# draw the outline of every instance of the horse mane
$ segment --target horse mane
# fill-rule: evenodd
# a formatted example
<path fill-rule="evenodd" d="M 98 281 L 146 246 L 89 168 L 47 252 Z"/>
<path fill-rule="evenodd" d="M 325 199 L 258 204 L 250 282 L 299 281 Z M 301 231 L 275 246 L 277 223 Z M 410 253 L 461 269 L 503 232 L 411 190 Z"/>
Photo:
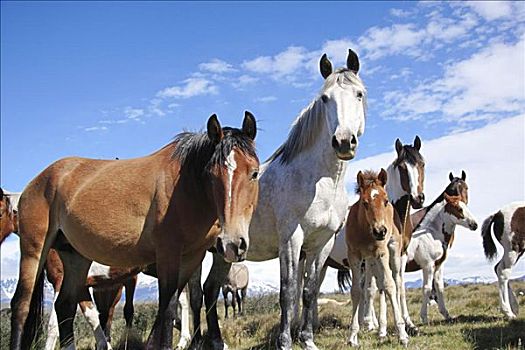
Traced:
<path fill-rule="evenodd" d="M 423 156 L 420 153 L 414 146 L 410 145 L 403 145 L 403 146 L 400 153 L 393 163 L 394 166 L 397 166 L 404 161 L 412 165 L 415 165 L 419 163 L 425 163 Z"/>
<path fill-rule="evenodd" d="M 455 196 L 459 194 L 459 187 L 462 185 L 466 185 L 465 181 L 458 177 L 454 177 L 451 182 L 450 182 L 442 193 L 429 205 L 422 210 L 426 211 L 424 216 L 422 217 L 417 226 L 413 228 L 413 232 L 418 228 L 423 221 L 426 216 L 430 211 L 433 207 L 444 200 L 444 195 L 445 193 L 450 196 Z"/>
<path fill-rule="evenodd" d="M 375 183 L 378 179 L 378 173 L 372 170 L 364 170 L 362 173 L 365 186 L 366 187 L 368 187 Z M 359 194 L 361 193 L 359 184 L 357 183 L 356 183 L 354 191 L 355 191 L 355 194 Z"/>
<path fill-rule="evenodd" d="M 363 92 L 363 99 L 365 114 L 366 116 L 366 89 L 361 79 L 353 72 L 346 68 L 338 69 L 326 79 L 322 89 L 314 101 L 313 101 L 305 108 L 301 112 L 292 125 L 286 141 L 268 158 L 267 162 L 271 162 L 278 158 L 282 164 L 288 164 L 301 152 L 310 148 L 313 144 L 322 127 L 323 118 L 325 110 L 323 103 L 319 97 L 323 95 L 329 88 L 336 84 L 341 86 L 346 85 L 353 85 L 359 87 Z"/>
<path fill-rule="evenodd" d="M 171 144 L 174 148 L 172 158 L 180 160 L 181 168 L 185 168 L 195 175 L 201 175 L 206 171 L 216 165 L 223 165 L 234 147 L 246 155 L 257 159 L 256 151 L 253 141 L 239 129 L 227 127 L 222 128 L 223 133 L 223 137 L 217 145 L 211 141 L 206 133 L 183 132 L 177 135 L 174 139 Z"/>

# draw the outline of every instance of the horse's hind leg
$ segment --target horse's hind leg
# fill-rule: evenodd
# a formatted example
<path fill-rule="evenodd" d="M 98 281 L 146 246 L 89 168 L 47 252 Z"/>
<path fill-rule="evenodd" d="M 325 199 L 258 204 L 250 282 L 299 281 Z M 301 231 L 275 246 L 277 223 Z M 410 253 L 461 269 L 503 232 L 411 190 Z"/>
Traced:
<path fill-rule="evenodd" d="M 442 315 L 446 320 L 450 320 L 451 317 L 446 307 L 444 297 L 444 292 L 443 269 L 443 264 L 441 264 L 434 273 L 434 284 L 439 310 Z"/>
<path fill-rule="evenodd" d="M 124 308 L 124 316 L 126 324 L 126 333 L 129 333 L 130 329 L 132 328 L 134 315 L 134 295 L 137 283 L 137 275 L 130 278 L 124 282 L 125 294 L 126 298 Z M 118 303 L 118 300 L 115 300 L 116 302 L 112 308 L 114 311 L 116 303 Z M 111 327 L 111 324 L 108 326 Z"/>
<path fill-rule="evenodd" d="M 99 313 L 99 321 L 108 342 L 111 342 L 111 327 L 114 311 L 116 306 L 120 300 L 123 286 L 122 285 L 118 285 L 113 288 L 105 288 L 101 289 L 94 286 L 93 292 L 93 296 L 96 307 Z M 80 304 L 82 309 L 82 302 L 81 304 Z"/>
<path fill-rule="evenodd" d="M 63 265 L 57 252 L 55 249 L 50 249 L 46 261 L 45 270 L 46 268 L 46 276 L 49 282 L 53 285 L 54 293 L 53 302 L 48 323 L 47 336 L 45 347 L 46 350 L 54 350 L 59 336 L 58 320 L 55 308 L 55 303 L 62 285 L 64 272 L 63 269 Z"/>
<path fill-rule="evenodd" d="M 177 350 L 182 350 L 187 348 L 191 341 L 191 334 L 189 328 L 189 304 L 190 304 L 188 287 L 186 286 L 181 293 L 179 300 L 181 308 L 181 319 L 180 336 L 179 341 L 176 347 Z M 202 295 L 201 298 L 202 301 Z"/>
<path fill-rule="evenodd" d="M 198 348 L 202 340 L 202 336 L 200 324 L 201 324 L 201 312 L 203 301 L 203 293 L 201 283 L 202 267 L 202 263 L 194 272 L 190 278 L 187 285 L 188 289 L 190 304 L 193 315 L 193 332 L 194 336 L 191 342 L 191 348 Z M 182 315 L 181 323 L 184 318 L 184 315 Z M 184 307 L 182 310 L 184 314 Z M 182 330 L 182 324 L 181 327 Z"/>
<path fill-rule="evenodd" d="M 510 319 L 516 318 L 516 314 L 512 311 L 511 299 L 510 294 L 513 294 L 511 290 L 510 291 L 509 281 L 511 274 L 511 268 L 515 263 L 517 259 L 517 252 L 505 248 L 503 256 L 500 262 L 496 265 L 495 269 L 498 279 L 500 298 L 501 308 L 506 317 Z"/>
<path fill-rule="evenodd" d="M 240 314 L 243 315 L 244 315 L 244 304 L 247 292 L 247 287 L 245 287 L 241 289 L 241 294 L 239 306 Z"/>
<path fill-rule="evenodd" d="M 44 275 L 42 273 L 44 262 L 50 247 L 57 234 L 49 229 L 49 209 L 45 199 L 33 199 L 30 208 L 26 203 L 24 194 L 20 201 L 19 220 L 19 229 L 21 256 L 19 270 L 19 279 L 14 296 L 11 301 L 11 330 L 10 345 L 11 349 L 29 348 L 38 329 L 41 325 Z"/>
<path fill-rule="evenodd" d="M 228 310 L 229 302 L 228 298 L 229 290 L 223 286 L 222 290 L 223 298 L 225 313 L 225 319 L 229 318 L 228 317 Z"/>

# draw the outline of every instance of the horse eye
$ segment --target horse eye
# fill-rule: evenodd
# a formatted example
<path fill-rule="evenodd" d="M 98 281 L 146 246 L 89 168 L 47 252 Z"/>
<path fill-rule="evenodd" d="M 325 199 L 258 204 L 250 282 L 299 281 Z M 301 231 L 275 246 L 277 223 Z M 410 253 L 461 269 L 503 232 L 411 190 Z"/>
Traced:
<path fill-rule="evenodd" d="M 251 180 L 255 180 L 254 181 L 258 179 L 259 172 L 258 171 L 254 171 L 251 176 Z"/>
<path fill-rule="evenodd" d="M 323 94 L 321 97 L 322 101 L 325 103 L 329 102 L 328 101 L 328 96 Z"/>
<path fill-rule="evenodd" d="M 384 202 L 384 206 L 387 207 L 388 203 L 388 200 L 385 200 Z"/>
<path fill-rule="evenodd" d="M 364 201 L 363 204 L 365 208 L 368 208 L 368 202 Z"/>
<path fill-rule="evenodd" d="M 362 99 L 363 97 L 363 93 L 359 91 L 360 92 L 357 92 L 356 96 L 357 98 Z"/>

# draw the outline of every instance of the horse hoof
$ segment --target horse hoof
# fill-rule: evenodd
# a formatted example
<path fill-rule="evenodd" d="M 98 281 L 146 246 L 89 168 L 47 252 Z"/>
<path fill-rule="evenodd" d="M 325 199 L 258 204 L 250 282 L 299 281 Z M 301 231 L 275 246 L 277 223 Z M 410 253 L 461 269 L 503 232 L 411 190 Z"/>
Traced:
<path fill-rule="evenodd" d="M 214 350 L 228 350 L 228 346 L 221 340 L 214 340 L 212 341 L 211 342 L 211 348 Z"/>
<path fill-rule="evenodd" d="M 400 339 L 400 342 L 403 347 L 406 348 L 408 347 L 408 338 L 404 339 Z"/>
<path fill-rule="evenodd" d="M 417 336 L 419 335 L 419 331 L 418 327 L 411 325 L 407 325 L 406 327 L 406 331 L 409 336 Z"/>
<path fill-rule="evenodd" d="M 301 345 L 302 348 L 306 350 L 318 350 L 318 348 L 313 341 L 314 340 L 308 340 L 306 341 L 300 341 Z"/>
<path fill-rule="evenodd" d="M 379 336 L 378 340 L 379 344 L 384 344 L 387 340 L 387 336 Z"/>

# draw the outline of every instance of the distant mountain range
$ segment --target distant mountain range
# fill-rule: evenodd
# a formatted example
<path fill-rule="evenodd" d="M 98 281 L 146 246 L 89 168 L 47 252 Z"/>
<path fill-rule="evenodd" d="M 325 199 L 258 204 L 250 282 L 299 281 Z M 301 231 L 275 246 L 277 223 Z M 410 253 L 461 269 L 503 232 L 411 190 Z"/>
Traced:
<path fill-rule="evenodd" d="M 145 278 L 140 278 L 135 292 L 135 301 L 156 301 L 158 297 L 157 284 L 157 279 L 147 277 Z M 17 278 L 4 279 L 0 281 L 0 301 L 3 306 L 9 303 L 14 294 L 16 288 Z M 254 281 L 248 288 L 248 296 L 255 296 L 267 294 L 278 293 L 279 287 L 263 282 Z M 478 276 L 474 276 L 461 279 L 445 279 L 445 285 L 483 284 L 496 282 L 494 278 L 490 278 Z M 53 301 L 54 292 L 53 287 L 46 280 L 44 298 L 47 305 Z M 409 281 L 405 283 L 407 288 L 420 288 L 423 280 L 419 279 L 414 281 Z M 514 279 L 525 281 L 525 275 Z"/>

